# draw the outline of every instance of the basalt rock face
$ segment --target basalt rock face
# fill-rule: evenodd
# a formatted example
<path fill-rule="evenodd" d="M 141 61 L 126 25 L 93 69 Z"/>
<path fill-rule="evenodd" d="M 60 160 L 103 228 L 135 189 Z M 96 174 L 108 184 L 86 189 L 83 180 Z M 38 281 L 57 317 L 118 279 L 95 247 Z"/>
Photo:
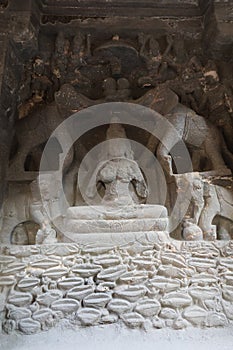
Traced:
<path fill-rule="evenodd" d="M 1 322 L 3 331 L 8 333 L 17 332 L 25 334 L 32 334 L 46 330 L 66 321 L 75 327 L 99 325 L 114 323 L 121 324 L 131 328 L 164 328 L 183 329 L 187 327 L 222 327 L 231 325 L 233 318 L 232 302 L 233 298 L 233 284 L 232 243 L 195 243 L 165 244 L 157 243 L 153 244 L 145 240 L 142 245 L 136 242 L 116 248 L 109 246 L 88 245 L 84 246 L 76 244 L 41 246 L 30 246 L 19 249 L 15 247 L 2 247 L 0 259 L 1 267 L 0 283 L 1 293 Z"/>
<path fill-rule="evenodd" d="M 232 0 L 166 0 L 152 1 L 115 0 L 111 1 L 67 0 L 0 0 L 0 263 L 0 321 L 3 332 L 10 333 L 34 334 L 63 323 L 78 327 L 117 323 L 132 328 L 150 328 L 223 327 L 233 324 L 233 244 L 233 192 L 232 188 L 233 154 L 233 29 Z"/>

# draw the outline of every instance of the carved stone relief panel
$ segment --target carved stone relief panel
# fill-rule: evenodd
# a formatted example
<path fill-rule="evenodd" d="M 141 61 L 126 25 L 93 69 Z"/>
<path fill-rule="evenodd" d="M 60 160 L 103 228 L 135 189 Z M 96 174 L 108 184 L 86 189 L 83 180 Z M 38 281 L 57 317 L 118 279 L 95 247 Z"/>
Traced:
<path fill-rule="evenodd" d="M 11 31 L 11 43 L 7 48 L 8 59 L 5 68 L 4 91 L 2 95 L 6 124 L 3 144 L 6 149 L 5 156 L 10 159 L 3 162 L 2 176 L 5 180 L 5 202 L 2 209 L 3 230 L 11 226 L 11 232 L 5 232 L 1 241 L 8 241 L 12 234 L 14 227 L 28 221 L 41 225 L 48 220 L 44 215 L 44 220 L 35 218 L 32 210 L 34 198 L 31 190 L 39 174 L 41 158 L 47 141 L 53 142 L 51 154 L 47 154 L 47 170 L 54 173 L 60 169 L 63 150 L 61 145 L 56 137 L 50 138 L 52 132 L 72 114 L 93 106 L 105 103 L 126 102 L 147 107 L 162 115 L 174 128 L 167 128 L 161 140 L 144 130 L 140 132 L 127 126 L 125 136 L 140 142 L 155 154 L 164 172 L 168 186 L 168 193 L 165 205 L 170 214 L 180 188 L 186 180 L 190 185 L 192 207 L 178 230 L 178 237 L 193 239 L 192 230 L 198 239 L 215 239 L 223 236 L 218 233 L 222 220 L 231 220 L 231 208 L 225 215 L 224 205 L 219 193 L 231 197 L 231 190 L 228 185 L 214 185 L 215 178 L 220 176 L 227 177 L 227 181 L 231 184 L 232 158 L 232 114 L 233 102 L 232 79 L 232 63 L 228 58 L 220 60 L 215 50 L 205 50 L 206 44 L 203 34 L 207 34 L 212 25 L 205 23 L 204 32 L 200 25 L 202 20 L 200 16 L 211 11 L 211 5 L 194 2 L 186 4 L 187 15 L 183 21 L 179 21 L 179 3 L 173 4 L 178 17 L 171 18 L 165 12 L 166 3 L 157 4 L 157 11 L 161 12 L 160 18 L 139 19 L 120 17 L 106 17 L 102 20 L 91 17 L 86 24 L 78 18 L 71 17 L 69 4 L 64 5 L 64 10 L 67 14 L 67 21 L 59 15 L 52 25 L 53 18 L 49 13 L 56 5 L 46 2 L 43 12 L 42 7 L 32 6 L 28 8 L 28 14 L 18 25 L 29 29 L 32 38 L 28 41 L 23 35 L 19 35 L 15 29 Z M 79 167 L 83 159 L 93 146 L 107 139 L 106 133 L 98 130 L 95 137 L 82 135 L 70 149 L 63 167 L 63 182 L 70 204 L 78 206 L 83 203 L 83 198 L 69 184 L 69 179 L 75 184 Z M 9 206 L 18 207 L 19 199 L 11 196 L 10 192 L 22 185 L 22 191 L 28 196 L 25 217 L 17 213 L 12 223 L 8 225 L 10 214 Z M 13 15 L 22 9 L 13 2 L 3 11 L 6 21 L 10 19 L 17 25 L 17 20 Z M 125 192 L 116 185 L 107 185 L 103 178 L 104 169 L 101 169 L 97 183 L 102 183 L 109 196 L 113 187 Z M 106 169 L 120 168 L 122 173 L 125 160 L 116 163 L 111 160 Z M 191 168 L 186 164 L 181 144 L 186 147 L 191 158 Z M 209 220 L 203 219 L 210 205 L 211 200 L 214 215 Z M 215 18 L 220 10 L 219 3 L 216 3 L 211 16 Z M 16 74 L 11 63 L 17 63 L 20 68 Z M 200 173 L 196 175 L 180 175 L 192 171 Z M 111 30 L 106 31 L 111 21 Z M 138 9 L 144 11 L 141 4 Z M 112 148 L 119 148 L 118 143 Z M 219 222 L 214 226 L 213 221 Z M 4 141 L 5 136 L 9 141 Z"/>
<path fill-rule="evenodd" d="M 131 327 L 145 327 L 183 329 L 190 326 L 205 327 L 227 326 L 232 323 L 232 275 L 233 199 L 232 182 L 233 160 L 233 47 L 231 1 L 157 1 L 137 2 L 132 15 L 132 1 L 55 1 L 46 0 L 24 2 L 0 0 L 0 41 L 3 47 L 0 62 L 0 143 L 1 151 L 0 174 L 0 263 L 1 267 L 0 280 L 0 320 L 4 331 L 31 334 L 48 329 L 65 320 L 76 327 L 119 322 Z"/>

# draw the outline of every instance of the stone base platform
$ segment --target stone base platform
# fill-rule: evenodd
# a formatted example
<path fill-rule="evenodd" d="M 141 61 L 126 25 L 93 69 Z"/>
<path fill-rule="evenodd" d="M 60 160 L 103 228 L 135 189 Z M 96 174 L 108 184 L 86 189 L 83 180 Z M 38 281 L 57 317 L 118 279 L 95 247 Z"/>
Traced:
<path fill-rule="evenodd" d="M 166 208 L 160 205 L 136 205 L 132 207 L 120 207 L 88 206 L 72 207 L 68 209 L 64 224 L 66 231 L 74 233 L 111 233 L 134 232 L 159 231 L 166 231 L 168 223 L 167 211 Z"/>

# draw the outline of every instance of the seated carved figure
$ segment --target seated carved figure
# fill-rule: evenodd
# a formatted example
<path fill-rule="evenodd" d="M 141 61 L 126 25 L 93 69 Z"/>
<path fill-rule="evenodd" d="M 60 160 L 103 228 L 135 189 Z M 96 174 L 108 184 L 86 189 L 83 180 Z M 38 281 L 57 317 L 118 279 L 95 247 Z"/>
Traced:
<path fill-rule="evenodd" d="M 155 231 L 163 232 L 165 237 L 167 233 L 168 217 L 167 209 L 163 205 L 151 204 L 146 204 L 146 200 L 148 196 L 148 189 L 146 181 L 140 167 L 134 159 L 134 154 L 132 149 L 130 140 L 127 138 L 125 130 L 118 119 L 113 119 L 106 133 L 106 140 L 102 145 L 102 152 L 100 152 L 98 162 L 93 171 L 92 167 L 89 169 L 90 179 L 85 178 L 87 186 L 78 186 L 86 189 L 82 193 L 83 198 L 88 205 L 79 205 L 68 208 L 64 220 L 65 235 L 71 241 L 76 241 L 77 234 L 122 233 L 148 232 Z"/>
<path fill-rule="evenodd" d="M 129 187 L 132 182 L 135 186 L 135 190 L 137 195 L 142 198 L 146 198 L 148 193 L 147 192 L 147 187 L 141 171 L 138 165 L 135 161 L 127 159 L 128 158 L 114 158 L 110 160 L 100 164 L 96 172 L 96 184 L 92 182 L 92 179 L 87 191 L 87 196 L 92 197 L 95 192 L 94 190 L 97 184 L 101 182 L 105 185 L 105 194 L 103 198 L 103 204 L 107 204 L 107 203 L 120 205 L 125 204 L 133 204 L 134 202 L 132 194 Z"/>
<path fill-rule="evenodd" d="M 134 202 L 140 202 L 135 198 L 135 194 L 130 186 L 130 183 L 135 190 L 136 194 L 139 198 L 146 198 L 148 194 L 146 182 L 138 165 L 133 159 L 133 153 L 130 142 L 127 138 L 124 128 L 121 124 L 117 124 L 118 120 L 116 118 L 113 123 L 108 127 L 106 138 L 107 145 L 103 147 L 101 158 L 104 159 L 100 162 L 90 180 L 86 193 L 89 198 L 94 197 L 96 190 L 96 185 L 102 183 L 105 188 L 105 194 L 103 198 L 103 203 L 122 204 L 131 204 Z"/>

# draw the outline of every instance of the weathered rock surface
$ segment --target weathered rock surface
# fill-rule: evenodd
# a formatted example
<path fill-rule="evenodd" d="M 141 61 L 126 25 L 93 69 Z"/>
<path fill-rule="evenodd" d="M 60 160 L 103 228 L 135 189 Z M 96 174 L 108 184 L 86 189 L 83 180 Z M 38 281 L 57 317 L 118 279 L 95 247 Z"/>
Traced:
<path fill-rule="evenodd" d="M 26 277 L 28 278 L 24 278 L 20 280 L 18 284 L 18 288 L 23 291 L 30 291 L 35 287 L 39 285 L 40 281 L 38 278 L 34 278 Z"/>
<path fill-rule="evenodd" d="M 126 266 L 122 265 L 116 265 L 118 266 L 108 268 L 100 272 L 97 276 L 98 280 L 109 281 L 115 281 L 119 279 L 126 271 Z"/>
<path fill-rule="evenodd" d="M 92 264 L 86 263 L 88 264 L 78 264 L 73 266 L 72 271 L 72 272 L 78 276 L 85 278 L 92 277 L 90 276 L 94 276 L 101 270 L 101 266 L 99 265 Z"/>
<path fill-rule="evenodd" d="M 127 300 L 133 302 L 137 301 L 137 300 L 145 295 L 147 290 L 146 289 L 144 286 L 129 286 L 128 288 L 117 291 L 115 293 L 116 296 Z"/>
<path fill-rule="evenodd" d="M 93 286 L 89 285 L 81 285 L 76 287 L 75 287 L 71 289 L 67 292 L 67 296 L 68 298 L 72 298 L 77 300 L 81 300 L 83 299 L 92 293 L 93 293 L 94 289 Z"/>
<path fill-rule="evenodd" d="M 80 320 L 81 324 L 85 326 L 94 325 L 99 321 L 101 317 L 101 313 L 99 310 L 91 308 L 81 308 L 76 314 L 78 320 Z"/>
<path fill-rule="evenodd" d="M 195 306 L 191 306 L 185 309 L 183 313 L 184 318 L 186 319 L 194 325 L 196 326 L 200 326 L 200 327 L 204 325 L 206 320 L 207 315 L 207 311 L 202 308 L 198 306 L 194 305 Z"/>
<path fill-rule="evenodd" d="M 61 291 L 57 290 L 53 290 L 49 291 L 39 295 L 36 299 L 36 301 L 40 304 L 45 306 L 49 306 L 55 301 L 61 298 L 62 298 L 63 294 Z"/>
<path fill-rule="evenodd" d="M 192 303 L 192 299 L 187 293 L 183 292 L 169 292 L 171 293 L 167 293 L 164 297 L 161 298 L 161 304 L 164 306 L 168 307 L 172 307 L 176 309 L 179 308 L 188 306 Z"/>
<path fill-rule="evenodd" d="M 156 300 L 151 300 L 147 298 L 143 299 L 141 299 L 137 304 L 135 308 L 135 311 L 145 317 L 152 317 L 158 315 L 159 311 L 160 311 L 161 307 L 160 303 Z"/>
<path fill-rule="evenodd" d="M 149 280 L 148 279 L 147 285 L 149 289 L 154 288 L 155 288 L 161 291 L 166 292 L 174 291 L 180 288 L 181 284 L 180 280 L 175 278 L 174 279 L 168 278 L 164 276 L 156 276 Z"/>
<path fill-rule="evenodd" d="M 118 313 L 116 314 L 121 315 L 123 313 L 128 311 L 133 308 L 133 305 L 128 301 L 123 299 L 119 299 L 113 298 L 108 304 L 108 309 L 113 312 Z"/>
<path fill-rule="evenodd" d="M 89 307 L 101 308 L 105 307 L 105 306 L 111 299 L 110 295 L 106 293 L 93 293 L 85 297 L 83 301 L 84 305 L 84 306 Z"/>
<path fill-rule="evenodd" d="M 80 304 L 79 303 L 78 301 L 70 298 L 64 298 L 66 299 L 62 299 L 54 301 L 51 305 L 51 309 L 55 311 L 61 311 L 65 314 L 74 312 L 78 309 Z"/>
<path fill-rule="evenodd" d="M 126 324 L 127 325 L 132 328 L 141 327 L 143 324 L 145 320 L 144 319 L 141 315 L 135 312 L 129 312 L 131 313 L 126 313 L 122 315 L 122 318 L 123 320 Z"/>
<path fill-rule="evenodd" d="M 15 305 L 20 307 L 28 305 L 32 302 L 33 298 L 31 294 L 29 293 L 20 292 L 14 291 L 16 292 L 11 293 L 8 298 L 8 303 Z"/>
<path fill-rule="evenodd" d="M 50 277 L 48 278 L 56 279 L 56 280 L 62 277 L 67 275 L 69 271 L 67 268 L 63 267 L 52 267 L 54 268 L 50 268 L 46 270 L 43 274 L 43 276 Z"/>
<path fill-rule="evenodd" d="M 73 288 L 84 284 L 84 282 L 83 278 L 79 277 L 68 277 L 70 278 L 65 278 L 59 281 L 58 282 L 58 287 L 63 290 L 68 290 Z"/>
<path fill-rule="evenodd" d="M 28 265 L 28 255 L 24 252 L 22 257 L 15 257 L 0 255 L 1 259 L 2 272 L 0 276 L 0 287 L 2 291 L 2 299 L 6 306 L 2 305 L 2 329 L 8 333 L 19 331 L 25 334 L 32 334 L 52 327 L 64 319 L 69 322 L 84 326 L 113 323 L 123 321 L 129 328 L 144 327 L 183 329 L 189 326 L 200 327 L 225 327 L 233 318 L 233 280 L 230 260 L 221 254 L 229 251 L 231 243 L 224 243 L 227 247 L 217 250 L 210 245 L 210 254 L 205 256 L 206 249 L 196 249 L 195 244 L 184 250 L 165 251 L 162 244 L 148 250 L 143 247 L 141 254 L 135 253 L 140 246 L 137 242 L 137 248 L 131 246 L 123 251 L 115 249 L 113 255 L 109 254 L 107 247 L 103 250 L 90 249 L 91 258 L 85 259 L 79 246 L 72 246 L 71 250 L 68 245 L 64 252 L 61 248 L 62 255 L 54 257 L 56 247 L 44 248 L 44 255 L 30 251 L 32 255 L 32 262 Z M 156 262 L 155 266 L 148 261 L 153 255 Z M 217 255 L 219 263 L 214 262 Z M 4 273 L 10 271 L 9 276 Z M 158 265 L 156 258 L 160 261 Z"/>
<path fill-rule="evenodd" d="M 20 321 L 19 322 L 19 330 L 25 334 L 29 334 L 28 335 L 36 333 L 41 330 L 41 326 L 40 322 L 33 320 L 29 318 L 28 319 L 24 319 Z"/>

